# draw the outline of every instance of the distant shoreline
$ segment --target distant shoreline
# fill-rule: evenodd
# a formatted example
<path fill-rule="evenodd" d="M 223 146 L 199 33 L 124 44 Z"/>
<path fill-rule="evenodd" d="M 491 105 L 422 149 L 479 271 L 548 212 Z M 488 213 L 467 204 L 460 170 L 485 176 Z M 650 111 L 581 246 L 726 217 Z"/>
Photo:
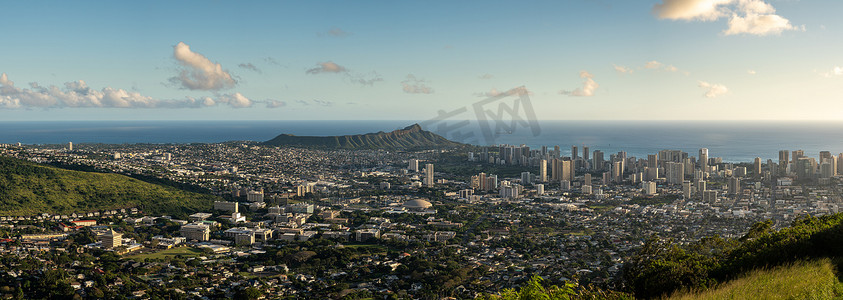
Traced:
<path fill-rule="evenodd" d="M 540 133 L 534 136 L 526 127 L 516 127 L 512 130 L 491 128 L 490 132 L 508 132 L 495 137 L 493 144 L 525 144 L 534 148 L 559 145 L 564 155 L 570 154 L 571 145 L 589 146 L 591 151 L 600 150 L 607 154 L 625 151 L 631 156 L 644 157 L 664 149 L 672 149 L 695 153 L 701 148 L 709 148 L 713 157 L 723 157 L 724 161 L 749 162 L 756 157 L 777 160 L 779 150 L 804 150 L 807 155 L 816 156 L 819 151 L 843 152 L 843 122 L 833 121 L 539 121 Z M 106 144 L 166 144 L 215 143 L 233 141 L 266 141 L 284 133 L 305 136 L 327 136 L 360 134 L 382 131 L 386 132 L 404 127 L 419 121 L 411 120 L 387 120 L 365 121 L 359 120 L 315 121 L 0 121 L 0 143 L 11 144 L 20 142 L 24 144 L 63 144 L 69 142 L 77 144 L 99 143 Z M 437 123 L 424 129 L 438 133 L 452 140 L 474 144 L 486 144 L 479 126 L 475 122 L 461 129 L 473 135 L 474 141 L 456 139 L 452 136 L 437 132 Z"/>

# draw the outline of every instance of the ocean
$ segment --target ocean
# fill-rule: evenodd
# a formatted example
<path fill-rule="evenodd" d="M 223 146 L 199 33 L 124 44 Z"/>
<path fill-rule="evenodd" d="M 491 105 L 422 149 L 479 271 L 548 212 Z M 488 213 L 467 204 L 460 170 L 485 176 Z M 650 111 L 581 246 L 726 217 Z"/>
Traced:
<path fill-rule="evenodd" d="M 531 125 L 525 124 L 499 128 L 487 127 L 486 136 L 481 126 L 474 122 L 454 130 L 434 124 L 422 124 L 425 129 L 439 133 L 453 140 L 481 145 L 505 144 L 526 145 L 533 147 L 560 145 L 564 155 L 569 155 L 573 144 L 582 151 L 582 145 L 609 154 L 625 150 L 629 156 L 643 157 L 665 149 L 682 150 L 696 157 L 700 148 L 708 148 L 710 157 L 721 157 L 728 162 L 750 162 L 756 157 L 778 161 L 778 150 L 804 150 L 807 156 L 817 157 L 820 151 L 843 152 L 843 122 L 706 121 L 540 121 Z M 395 130 L 416 123 L 413 121 L 394 120 L 390 121 L 102 121 L 0 122 L 0 143 L 47 144 L 60 144 L 71 142 L 76 144 L 93 143 L 121 144 L 128 143 L 210 143 L 241 140 L 266 141 L 284 132 L 299 135 L 343 135 Z"/>

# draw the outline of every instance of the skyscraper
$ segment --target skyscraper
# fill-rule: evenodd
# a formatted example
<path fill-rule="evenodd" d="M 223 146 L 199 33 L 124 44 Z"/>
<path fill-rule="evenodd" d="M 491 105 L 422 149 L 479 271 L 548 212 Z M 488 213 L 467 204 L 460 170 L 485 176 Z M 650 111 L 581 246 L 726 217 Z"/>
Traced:
<path fill-rule="evenodd" d="M 761 173 L 761 159 L 760 157 L 756 157 L 754 160 L 753 171 L 753 176 L 760 178 L 762 174 Z"/>
<path fill-rule="evenodd" d="M 779 153 L 779 159 L 778 172 L 776 172 L 780 175 L 786 175 L 787 169 L 788 169 L 789 159 L 789 151 L 787 150 L 780 150 Z"/>
<path fill-rule="evenodd" d="M 531 178 L 531 173 L 529 172 L 522 172 L 521 175 L 521 184 L 523 185 L 527 185 L 532 183 Z"/>
<path fill-rule="evenodd" d="M 573 145 L 572 145 L 571 149 L 572 160 L 576 160 L 578 157 L 578 150 L 577 146 Z"/>
<path fill-rule="evenodd" d="M 573 161 L 569 160 L 562 160 L 559 165 L 560 165 L 560 180 L 566 180 L 570 182 L 573 181 L 574 176 Z"/>
<path fill-rule="evenodd" d="M 701 148 L 699 151 L 699 166 L 702 171 L 707 172 L 708 170 L 708 158 L 709 153 L 707 148 Z"/>
<path fill-rule="evenodd" d="M 669 184 L 682 184 L 684 181 L 684 164 L 675 162 L 666 162 L 666 179 Z"/>
<path fill-rule="evenodd" d="M 741 182 L 740 178 L 736 177 L 730 177 L 728 181 L 728 194 L 735 195 L 739 194 L 741 190 Z"/>
<path fill-rule="evenodd" d="M 427 163 L 425 169 L 425 180 L 424 182 L 426 186 L 431 187 L 434 185 L 434 165 L 430 163 Z"/>
<path fill-rule="evenodd" d="M 831 151 L 820 151 L 819 154 L 819 162 L 821 163 L 831 158 L 832 156 L 830 152 Z"/>
<path fill-rule="evenodd" d="M 411 171 L 417 172 L 418 170 L 419 163 L 418 159 L 410 159 L 409 162 L 408 169 Z"/>
<path fill-rule="evenodd" d="M 583 146 L 583 159 L 586 161 L 590 160 L 589 159 L 589 155 L 590 155 L 589 151 L 589 147 L 584 145 Z"/>
<path fill-rule="evenodd" d="M 603 170 L 604 161 L 603 152 L 599 150 L 595 150 L 593 153 L 593 165 L 594 165 L 593 169 L 596 170 Z"/>
<path fill-rule="evenodd" d="M 682 189 L 683 193 L 683 197 L 686 199 L 690 199 L 691 198 L 692 192 L 691 182 L 687 180 L 686 179 L 683 183 L 683 187 Z"/>
<path fill-rule="evenodd" d="M 68 142 L 68 149 L 69 151 L 73 151 L 73 144 L 72 142 Z"/>
<path fill-rule="evenodd" d="M 791 160 L 791 164 L 795 164 L 799 159 L 799 158 L 804 157 L 804 150 L 794 150 L 793 152 L 792 150 Z"/>
<path fill-rule="evenodd" d="M 789 163 L 789 151 L 787 150 L 780 150 L 779 153 L 779 164 L 780 166 L 785 165 Z"/>
<path fill-rule="evenodd" d="M 542 159 L 539 163 L 539 181 L 542 182 L 546 182 L 547 180 L 547 161 L 546 159 Z"/>

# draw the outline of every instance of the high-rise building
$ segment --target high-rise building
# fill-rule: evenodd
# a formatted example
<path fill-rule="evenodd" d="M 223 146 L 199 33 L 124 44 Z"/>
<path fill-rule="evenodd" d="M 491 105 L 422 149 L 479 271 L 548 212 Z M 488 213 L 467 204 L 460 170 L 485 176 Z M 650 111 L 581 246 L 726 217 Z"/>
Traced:
<path fill-rule="evenodd" d="M 521 175 L 521 184 L 523 185 L 527 185 L 532 183 L 531 177 L 531 173 L 529 172 L 522 172 Z"/>
<path fill-rule="evenodd" d="M 547 161 L 546 159 L 542 159 L 539 163 L 539 181 L 542 182 L 547 182 Z"/>
<path fill-rule="evenodd" d="M 741 191 L 741 182 L 740 178 L 736 177 L 730 177 L 728 181 L 728 194 L 732 195 L 736 195 L 740 193 Z"/>
<path fill-rule="evenodd" d="M 536 191 L 537 195 L 543 195 L 544 193 L 544 184 L 536 184 L 535 187 L 536 187 Z"/>
<path fill-rule="evenodd" d="M 820 164 L 820 178 L 830 178 L 835 175 L 834 174 L 834 170 L 835 171 L 830 160 L 826 160 Z"/>
<path fill-rule="evenodd" d="M 649 154 L 647 160 L 647 167 L 650 168 L 658 168 L 658 162 L 657 155 L 653 154 Z"/>
<path fill-rule="evenodd" d="M 762 174 L 761 171 L 761 159 L 760 157 L 756 157 L 754 160 L 753 169 L 753 176 L 757 177 L 755 178 L 760 178 Z"/>
<path fill-rule="evenodd" d="M 589 151 L 589 147 L 584 145 L 583 146 L 583 159 L 586 161 L 590 160 L 589 159 L 589 155 L 590 155 Z"/>
<path fill-rule="evenodd" d="M 843 174 L 843 153 L 840 153 L 837 157 L 837 168 L 836 170 L 837 174 Z"/>
<path fill-rule="evenodd" d="M 584 180 L 583 184 L 586 185 L 592 185 L 592 177 L 591 173 L 586 173 L 584 176 Z"/>
<path fill-rule="evenodd" d="M 572 144 L 571 151 L 571 156 L 572 160 L 576 160 L 578 157 L 578 150 L 577 146 L 573 145 Z"/>
<path fill-rule="evenodd" d="M 795 170 L 796 175 L 799 180 L 803 180 L 812 179 L 816 170 L 817 166 L 816 160 L 814 158 L 806 157 L 800 157 L 796 161 L 793 166 Z"/>
<path fill-rule="evenodd" d="M 707 172 L 708 170 L 708 160 L 709 152 L 707 148 L 701 148 L 699 151 L 699 166 L 702 171 Z"/>
<path fill-rule="evenodd" d="M 718 191 L 714 190 L 705 190 L 702 194 L 702 201 L 708 203 L 714 203 L 717 199 L 718 195 Z"/>
<path fill-rule="evenodd" d="M 789 151 L 787 150 L 780 150 L 779 153 L 779 174 L 785 175 L 783 174 L 787 171 L 787 167 L 789 163 Z"/>
<path fill-rule="evenodd" d="M 791 164 L 795 164 L 798 160 L 799 158 L 804 157 L 804 150 L 794 150 L 793 152 L 792 150 L 791 160 Z"/>
<path fill-rule="evenodd" d="M 432 187 L 434 184 L 434 165 L 430 163 L 427 163 L 425 167 L 425 175 L 424 184 L 429 187 Z"/>
<path fill-rule="evenodd" d="M 69 151 L 73 151 L 73 144 L 72 142 L 68 142 L 68 149 Z"/>
<path fill-rule="evenodd" d="M 570 182 L 573 181 L 574 175 L 573 161 L 569 160 L 562 160 L 559 165 L 560 165 L 561 170 L 560 171 L 560 179 L 562 180 L 566 180 Z"/>
<path fill-rule="evenodd" d="M 683 183 L 683 187 L 682 189 L 683 193 L 683 197 L 686 199 L 690 199 L 692 195 L 692 188 L 691 183 L 689 180 L 685 180 Z"/>
<path fill-rule="evenodd" d="M 672 184 L 682 184 L 684 181 L 684 164 L 675 162 L 666 162 L 666 175 L 667 183 Z"/>
<path fill-rule="evenodd" d="M 408 170 L 415 172 L 418 172 L 419 168 L 419 163 L 418 159 L 410 159 L 409 161 Z"/>
<path fill-rule="evenodd" d="M 645 195 L 653 195 L 656 193 L 656 189 L 657 187 L 656 182 L 648 181 L 644 181 L 646 182 L 642 182 L 642 187 L 644 191 Z"/>
<path fill-rule="evenodd" d="M 830 159 L 832 156 L 830 152 L 831 151 L 820 151 L 819 154 L 819 162 L 821 163 L 828 159 Z"/>
<path fill-rule="evenodd" d="M 612 181 L 617 182 L 621 182 L 622 180 L 623 171 L 622 165 L 622 161 L 614 161 L 612 165 L 611 176 L 612 174 Z"/>
<path fill-rule="evenodd" d="M 593 159 L 592 157 L 593 163 L 593 169 L 598 171 L 604 169 L 604 157 L 603 152 L 599 150 L 595 150 L 594 152 L 593 150 Z"/>

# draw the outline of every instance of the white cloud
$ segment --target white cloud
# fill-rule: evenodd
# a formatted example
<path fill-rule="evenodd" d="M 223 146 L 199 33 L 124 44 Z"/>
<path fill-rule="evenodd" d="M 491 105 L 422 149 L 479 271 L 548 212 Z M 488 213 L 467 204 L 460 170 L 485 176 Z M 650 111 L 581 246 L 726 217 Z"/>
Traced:
<path fill-rule="evenodd" d="M 669 72 L 680 72 L 686 75 L 689 75 L 689 72 L 685 71 L 682 71 L 676 67 L 672 65 L 666 65 L 660 62 L 653 60 L 655 61 L 650 61 L 646 63 L 645 62 L 644 68 L 647 69 L 664 71 Z"/>
<path fill-rule="evenodd" d="M 226 104 L 236 108 L 252 106 L 253 102 L 239 93 L 220 96 L 216 99 L 209 97 L 198 98 L 188 97 L 184 99 L 157 99 L 135 92 L 108 87 L 97 90 L 92 89 L 82 80 L 64 83 L 64 87 L 52 86 L 42 86 L 37 83 L 30 83 L 28 88 L 22 88 L 15 86 L 14 82 L 8 79 L 7 73 L 1 73 L 0 78 L 0 108 L 136 108 L 197 108 L 213 106 L 220 104 Z"/>
<path fill-rule="evenodd" d="M 227 94 L 219 96 L 216 101 L 219 103 L 224 103 L 229 105 L 235 108 L 245 108 L 253 106 L 253 101 L 246 97 L 238 92 L 233 94 Z"/>
<path fill-rule="evenodd" d="M 682 20 L 690 20 L 713 21 L 728 14 L 730 11 L 722 6 L 734 1 L 732 0 L 664 0 L 662 4 L 657 4 L 653 7 L 653 11 L 659 19 Z"/>
<path fill-rule="evenodd" d="M 487 73 L 485 74 L 484 74 L 478 77 L 480 79 L 492 79 L 494 76 L 491 74 Z"/>
<path fill-rule="evenodd" d="M 754 70 L 747 70 L 747 73 L 750 75 L 755 75 L 758 73 Z"/>
<path fill-rule="evenodd" d="M 183 66 L 178 76 L 170 78 L 170 82 L 177 84 L 184 88 L 192 90 L 215 90 L 226 89 L 234 87 L 237 83 L 227 71 L 223 70 L 219 63 L 214 63 L 201 54 L 191 51 L 190 47 L 183 42 L 179 42 L 174 48 L 174 58 Z"/>
<path fill-rule="evenodd" d="M 843 67 L 837 66 L 836 66 L 828 72 L 826 72 L 822 74 L 824 77 L 843 76 Z M 0 83 L 2 83 L 2 78 L 0 78 Z"/>
<path fill-rule="evenodd" d="M 633 70 L 630 68 L 622 66 L 614 65 L 613 66 L 613 67 L 616 71 L 620 73 L 625 74 L 633 73 Z"/>
<path fill-rule="evenodd" d="M 776 8 L 762 0 L 663 0 L 663 3 L 657 4 L 653 7 L 653 11 L 659 19 L 682 20 L 691 21 L 695 20 L 704 21 L 713 21 L 728 17 L 728 28 L 722 32 L 727 35 L 749 34 L 762 36 L 769 35 L 777 35 L 787 30 L 805 30 L 804 26 L 799 27 L 791 24 L 789 20 L 776 14 Z"/>
<path fill-rule="evenodd" d="M 431 87 L 427 86 L 425 80 L 416 78 L 413 74 L 409 74 L 404 81 L 401 82 L 403 91 L 406 93 L 415 94 L 431 94 L 435 92 Z"/>
<path fill-rule="evenodd" d="M 593 79 L 593 75 L 586 71 L 580 71 L 580 77 L 585 79 L 581 88 L 578 88 L 573 91 L 560 91 L 560 94 L 563 94 L 571 96 L 585 97 L 589 97 L 594 95 L 594 93 L 599 86 Z"/>
<path fill-rule="evenodd" d="M 650 61 L 646 63 L 644 67 L 648 69 L 657 69 L 661 68 L 662 65 L 663 64 L 657 61 Z"/>
<path fill-rule="evenodd" d="M 724 94 L 728 93 L 728 88 L 721 84 L 713 84 L 703 81 L 699 81 L 699 87 L 703 88 L 706 90 L 704 94 L 705 98 L 715 98 Z"/>
<path fill-rule="evenodd" d="M 309 69 L 305 72 L 308 74 L 332 73 L 338 73 L 347 72 L 346 68 L 335 63 L 330 61 L 327 62 L 317 63 L 317 67 Z"/>
<path fill-rule="evenodd" d="M 269 108 L 277 108 L 286 106 L 286 102 L 285 101 L 275 100 L 270 99 L 265 101 L 266 103 L 266 107 Z"/>
<path fill-rule="evenodd" d="M 795 30 L 800 29 L 790 24 L 790 21 L 780 16 L 772 14 L 763 15 L 755 14 L 749 14 L 744 17 L 733 15 L 729 22 L 729 28 L 722 32 L 726 35 L 749 34 L 762 36 L 767 35 L 777 35 L 786 30 Z"/>

